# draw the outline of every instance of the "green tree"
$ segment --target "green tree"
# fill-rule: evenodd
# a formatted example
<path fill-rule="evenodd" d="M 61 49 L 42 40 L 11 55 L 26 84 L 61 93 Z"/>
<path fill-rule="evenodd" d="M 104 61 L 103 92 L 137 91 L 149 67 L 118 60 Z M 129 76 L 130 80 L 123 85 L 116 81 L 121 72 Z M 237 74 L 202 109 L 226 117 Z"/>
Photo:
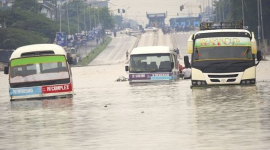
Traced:
<path fill-rule="evenodd" d="M 12 7 L 14 8 L 12 9 L 20 9 L 26 11 L 35 12 L 33 13 L 38 13 L 38 9 L 39 3 L 38 5 L 37 0 L 15 0 L 15 1 Z"/>
<path fill-rule="evenodd" d="M 224 1 L 225 14 L 225 21 L 231 21 L 229 22 L 236 21 L 241 21 L 242 19 L 242 0 L 234 0 L 229 2 L 229 1 L 219 0 L 221 1 L 214 1 L 215 10 L 214 12 L 216 16 L 216 21 L 220 21 L 220 15 L 219 10 L 223 10 L 220 8 L 220 4 Z M 248 26 L 248 30 L 254 32 L 257 39 L 258 37 L 258 28 L 257 30 L 258 22 L 258 13 L 257 0 L 244 0 L 244 9 L 245 19 L 244 17 L 245 24 L 243 25 Z M 264 34 L 265 38 L 269 41 L 270 35 L 270 30 L 268 27 L 270 24 L 270 20 L 266 18 L 270 15 L 270 1 L 266 1 L 262 0 L 262 10 L 264 21 L 263 25 L 264 29 Z"/>

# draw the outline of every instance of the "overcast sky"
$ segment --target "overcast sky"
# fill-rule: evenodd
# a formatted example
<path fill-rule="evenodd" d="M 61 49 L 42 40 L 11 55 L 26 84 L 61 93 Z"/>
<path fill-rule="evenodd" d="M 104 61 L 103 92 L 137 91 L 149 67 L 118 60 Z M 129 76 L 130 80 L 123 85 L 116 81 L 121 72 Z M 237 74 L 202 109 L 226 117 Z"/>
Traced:
<path fill-rule="evenodd" d="M 169 18 L 176 17 L 178 12 L 180 16 L 185 16 L 189 14 L 190 13 L 196 14 L 200 12 L 199 5 L 202 5 L 207 6 L 209 1 L 211 4 L 211 0 L 160 0 L 110 0 L 109 2 L 109 6 L 111 10 L 113 10 L 115 14 L 117 14 L 117 10 L 118 8 L 122 9 L 126 9 L 126 14 L 123 14 L 124 17 L 130 18 L 139 21 L 140 23 L 144 22 L 147 23 L 146 12 L 151 13 L 163 13 L 168 12 L 168 17 L 166 20 L 167 24 L 169 20 Z M 180 5 L 182 5 L 185 4 L 185 8 L 181 13 L 180 10 Z"/>

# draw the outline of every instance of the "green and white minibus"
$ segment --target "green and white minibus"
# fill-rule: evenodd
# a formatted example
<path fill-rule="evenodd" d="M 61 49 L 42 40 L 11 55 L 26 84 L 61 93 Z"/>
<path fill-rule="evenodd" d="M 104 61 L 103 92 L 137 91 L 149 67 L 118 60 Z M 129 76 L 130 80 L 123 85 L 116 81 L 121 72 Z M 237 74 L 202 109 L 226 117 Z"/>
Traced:
<path fill-rule="evenodd" d="M 9 83 L 10 87 L 9 92 L 11 100 L 24 99 L 28 100 L 29 99 L 60 98 L 68 98 L 73 96 L 73 91 L 72 76 L 69 64 L 73 62 L 67 60 L 73 60 L 67 57 L 65 50 L 60 46 L 53 44 L 35 44 L 21 47 L 15 50 L 12 54 L 10 58 L 9 66 L 5 68 L 5 74 L 9 74 Z"/>

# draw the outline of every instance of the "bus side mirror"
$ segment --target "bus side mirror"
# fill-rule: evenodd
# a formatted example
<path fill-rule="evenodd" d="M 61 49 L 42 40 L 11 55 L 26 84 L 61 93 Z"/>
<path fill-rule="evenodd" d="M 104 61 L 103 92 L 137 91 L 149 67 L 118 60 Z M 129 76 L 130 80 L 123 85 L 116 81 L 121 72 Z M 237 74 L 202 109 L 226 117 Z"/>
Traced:
<path fill-rule="evenodd" d="M 188 56 L 184 56 L 184 60 L 185 68 L 186 68 L 190 67 L 189 58 Z"/>
<path fill-rule="evenodd" d="M 261 51 L 257 51 L 257 61 L 261 61 L 262 59 L 262 55 Z"/>
<path fill-rule="evenodd" d="M 193 38 L 192 40 L 193 36 L 192 34 L 188 40 L 187 47 L 188 50 L 187 51 L 188 54 L 192 54 L 193 52 Z"/>
<path fill-rule="evenodd" d="M 9 74 L 9 68 L 10 67 L 6 66 L 4 68 L 4 74 Z"/>
<path fill-rule="evenodd" d="M 174 68 L 174 62 L 171 62 L 171 68 Z"/>
<path fill-rule="evenodd" d="M 251 46 L 251 48 L 252 54 L 256 54 L 257 52 L 257 45 L 255 37 L 253 31 L 252 33 Z"/>
<path fill-rule="evenodd" d="M 69 55 L 71 54 L 67 54 L 67 58 L 68 64 L 73 64 L 73 58 Z"/>
<path fill-rule="evenodd" d="M 127 66 L 125 66 L 125 71 L 129 71 L 129 67 Z"/>

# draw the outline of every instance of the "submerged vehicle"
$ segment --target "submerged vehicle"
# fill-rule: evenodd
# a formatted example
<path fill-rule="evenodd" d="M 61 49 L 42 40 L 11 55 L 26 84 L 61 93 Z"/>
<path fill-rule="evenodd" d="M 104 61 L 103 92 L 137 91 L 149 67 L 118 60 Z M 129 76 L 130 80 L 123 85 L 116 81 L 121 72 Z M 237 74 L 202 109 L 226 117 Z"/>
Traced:
<path fill-rule="evenodd" d="M 177 55 L 174 51 L 169 49 L 169 47 L 163 46 L 150 46 L 146 47 L 140 47 L 133 49 L 130 55 L 130 59 L 129 66 L 125 66 L 125 70 L 129 72 L 129 81 L 130 83 L 137 82 L 144 82 L 165 81 L 170 81 L 179 79 L 179 73 Z"/>
<path fill-rule="evenodd" d="M 69 98 L 73 96 L 73 86 L 71 70 L 69 64 L 73 63 L 72 62 L 72 58 L 67 56 L 65 50 L 60 46 L 53 44 L 35 44 L 21 47 L 15 50 L 12 54 L 10 58 L 9 66 L 5 68 L 4 74 L 9 74 L 9 83 L 10 87 L 9 92 L 11 100 L 26 99 L 26 100 L 31 99 L 60 98 Z"/>
<path fill-rule="evenodd" d="M 256 67 L 261 59 L 262 59 L 261 52 L 257 50 L 257 46 L 254 34 L 244 29 L 241 22 L 237 22 L 229 23 L 222 22 L 218 24 L 214 23 L 201 23 L 200 28 L 202 30 L 192 35 L 191 35 L 188 41 L 188 53 L 191 54 L 191 66 L 192 72 L 191 83 L 191 87 L 205 86 L 216 85 L 254 85 L 256 82 Z M 189 60 L 188 56 L 185 56 L 185 65 L 189 65 Z M 255 62 L 255 55 L 257 55 L 257 59 L 258 63 Z"/>

